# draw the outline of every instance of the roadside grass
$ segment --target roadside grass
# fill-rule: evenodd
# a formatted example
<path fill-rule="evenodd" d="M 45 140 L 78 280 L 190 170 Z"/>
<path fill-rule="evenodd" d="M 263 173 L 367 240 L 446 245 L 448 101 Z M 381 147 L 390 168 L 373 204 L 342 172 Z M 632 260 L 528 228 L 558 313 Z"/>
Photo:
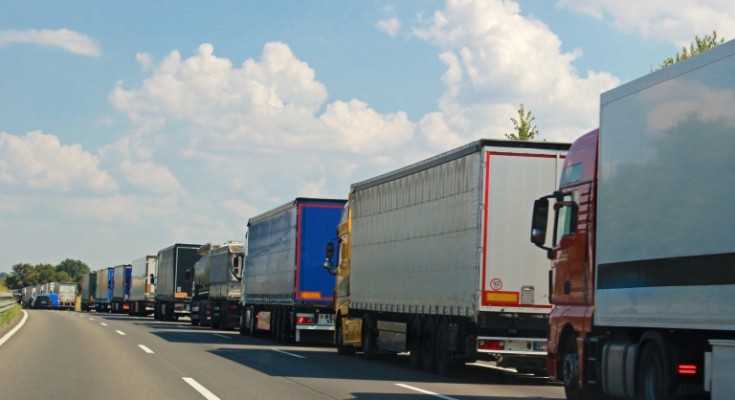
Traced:
<path fill-rule="evenodd" d="M 0 328 L 2 328 L 14 321 L 16 317 L 22 314 L 22 310 L 20 306 L 16 304 L 7 310 L 0 312 Z"/>

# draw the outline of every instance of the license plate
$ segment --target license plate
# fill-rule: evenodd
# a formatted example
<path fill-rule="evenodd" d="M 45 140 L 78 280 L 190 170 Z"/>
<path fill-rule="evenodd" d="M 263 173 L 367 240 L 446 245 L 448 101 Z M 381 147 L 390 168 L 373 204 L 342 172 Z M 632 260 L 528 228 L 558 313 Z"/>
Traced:
<path fill-rule="evenodd" d="M 318 323 L 321 324 L 326 324 L 333 325 L 334 323 L 334 318 L 333 314 L 320 314 L 318 318 Z"/>

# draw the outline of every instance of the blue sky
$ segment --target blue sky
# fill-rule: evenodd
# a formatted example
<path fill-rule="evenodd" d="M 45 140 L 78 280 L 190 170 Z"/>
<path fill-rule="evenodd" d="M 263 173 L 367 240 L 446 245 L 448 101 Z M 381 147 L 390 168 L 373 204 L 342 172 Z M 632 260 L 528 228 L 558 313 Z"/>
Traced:
<path fill-rule="evenodd" d="M 480 138 L 501 138 L 513 129 L 510 119 L 522 102 L 533 114 L 545 140 L 569 142 L 596 126 L 599 93 L 643 75 L 695 37 L 715 31 L 727 39 L 735 37 L 735 3 L 719 0 L 691 1 L 576 0 L 470 1 L 223 1 L 207 4 L 191 1 L 4 1 L 0 21 L 0 242 L 0 273 L 21 262 L 56 264 L 66 258 L 80 259 L 95 269 L 125 263 L 177 242 L 202 243 L 244 239 L 247 219 L 298 197 L 345 198 L 350 184 L 414 162 Z"/>

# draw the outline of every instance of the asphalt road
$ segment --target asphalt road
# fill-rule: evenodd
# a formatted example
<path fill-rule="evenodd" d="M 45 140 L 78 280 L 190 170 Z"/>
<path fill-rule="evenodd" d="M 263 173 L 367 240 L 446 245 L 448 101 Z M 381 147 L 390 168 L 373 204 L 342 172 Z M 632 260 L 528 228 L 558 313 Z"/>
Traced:
<path fill-rule="evenodd" d="M 167 399 L 188 400 L 215 399 L 301 400 L 320 399 L 397 400 L 562 399 L 564 389 L 546 379 L 522 375 L 478 365 L 465 366 L 456 377 L 449 378 L 411 369 L 406 355 L 368 362 L 359 356 L 339 356 L 332 347 L 284 345 L 267 339 L 241 336 L 236 332 L 189 326 L 187 322 L 164 322 L 118 315 L 42 310 L 27 310 L 29 317 L 25 325 L 0 348 L 0 399 L 32 400 L 37 399 Z"/>

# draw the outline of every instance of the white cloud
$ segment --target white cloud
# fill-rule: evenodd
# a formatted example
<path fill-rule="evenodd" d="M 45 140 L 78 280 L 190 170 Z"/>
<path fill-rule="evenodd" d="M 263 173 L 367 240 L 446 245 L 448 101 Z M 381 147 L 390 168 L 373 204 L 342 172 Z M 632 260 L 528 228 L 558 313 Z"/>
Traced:
<path fill-rule="evenodd" d="M 432 115 L 433 123 L 426 119 L 421 125 L 422 133 L 429 142 L 438 142 L 435 123 L 441 121 L 441 130 L 454 132 L 447 143 L 457 143 L 460 136 L 464 142 L 480 137 L 501 138 L 513 128 L 510 119 L 521 102 L 534 113 L 544 139 L 570 141 L 597 125 L 597 113 L 600 93 L 618 84 L 618 79 L 606 72 L 588 71 L 584 74 L 578 73 L 571 63 L 582 55 L 581 51 L 562 52 L 560 39 L 542 21 L 522 16 L 518 3 L 511 1 L 487 0 L 448 0 L 444 9 L 436 12 L 420 26 L 412 30 L 414 35 L 435 45 L 440 49 L 440 58 L 448 67 L 442 79 L 445 85 L 445 92 L 439 102 L 442 119 Z"/>
<path fill-rule="evenodd" d="M 629 0 L 610 1 L 602 0 L 557 0 L 558 5 L 572 9 L 577 12 L 590 15 L 601 20 L 609 17 L 613 26 L 624 32 L 631 32 L 642 36 L 666 40 L 678 46 L 688 46 L 695 36 L 702 36 L 706 34 L 711 34 L 713 30 L 718 31 L 718 36 L 730 39 L 735 36 L 735 3 L 729 0 L 682 0 L 678 1 L 660 0 L 649 0 L 645 1 Z"/>
<path fill-rule="evenodd" d="M 395 37 L 400 29 L 401 23 L 399 19 L 395 17 L 391 17 L 380 20 L 377 24 L 378 29 L 392 37 Z"/>
<path fill-rule="evenodd" d="M 22 137 L 0 131 L 0 182 L 15 187 L 26 187 L 34 189 L 47 189 L 68 192 L 72 190 L 82 190 L 96 192 L 109 192 L 117 189 L 117 183 L 109 174 L 99 168 L 99 158 L 85 151 L 77 144 L 68 146 L 62 145 L 56 136 L 44 134 L 38 131 L 28 133 Z"/>
<path fill-rule="evenodd" d="M 16 43 L 28 43 L 40 45 L 57 47 L 69 52 L 76 54 L 95 57 L 99 57 L 102 53 L 100 48 L 96 42 L 87 36 L 67 29 L 49 30 L 40 30 L 32 29 L 23 31 L 13 30 L 0 31 L 0 46 Z"/>

